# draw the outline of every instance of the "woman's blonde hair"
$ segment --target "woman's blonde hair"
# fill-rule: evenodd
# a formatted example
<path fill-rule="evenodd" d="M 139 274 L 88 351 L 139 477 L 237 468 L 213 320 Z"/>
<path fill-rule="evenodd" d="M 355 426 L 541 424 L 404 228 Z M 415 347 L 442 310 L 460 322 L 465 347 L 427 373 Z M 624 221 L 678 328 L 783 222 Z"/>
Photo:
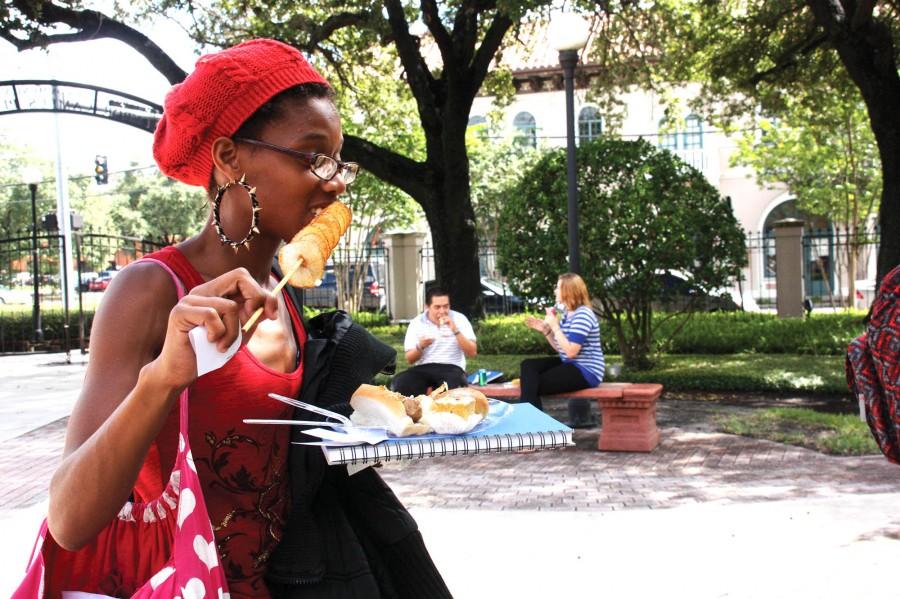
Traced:
<path fill-rule="evenodd" d="M 559 277 L 560 296 L 563 303 L 565 303 L 568 309 L 574 309 L 580 306 L 591 306 L 591 302 L 589 294 L 583 279 L 578 274 L 572 273 L 565 273 Z"/>

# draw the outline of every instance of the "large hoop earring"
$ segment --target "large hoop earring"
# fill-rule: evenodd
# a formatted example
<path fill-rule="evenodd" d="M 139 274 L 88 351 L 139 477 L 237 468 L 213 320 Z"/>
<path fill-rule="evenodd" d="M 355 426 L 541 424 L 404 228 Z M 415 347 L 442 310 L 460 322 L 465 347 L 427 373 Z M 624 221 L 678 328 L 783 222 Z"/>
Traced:
<path fill-rule="evenodd" d="M 222 244 L 231 246 L 236 253 L 241 246 L 249 250 L 249 242 L 256 235 L 260 233 L 258 228 L 260 208 L 256 194 L 256 188 L 246 183 L 246 175 L 244 174 L 239 181 L 231 180 L 223 186 L 217 186 L 217 190 L 213 205 L 213 223 Z M 220 218 L 220 205 L 226 191 L 233 186 L 241 186 L 248 194 L 251 202 L 252 210 L 250 229 L 244 238 L 238 241 L 233 240 L 227 237 L 221 225 Z"/>

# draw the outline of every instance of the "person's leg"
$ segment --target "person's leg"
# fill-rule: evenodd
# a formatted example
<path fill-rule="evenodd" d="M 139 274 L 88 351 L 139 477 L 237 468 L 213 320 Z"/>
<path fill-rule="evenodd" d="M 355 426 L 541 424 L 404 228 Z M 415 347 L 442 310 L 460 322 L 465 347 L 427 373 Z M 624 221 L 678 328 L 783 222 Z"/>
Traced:
<path fill-rule="evenodd" d="M 542 409 L 542 403 L 540 399 L 540 393 L 541 373 L 547 370 L 553 368 L 563 363 L 559 357 L 548 357 L 523 360 L 520 366 L 520 403 L 526 402 L 530 403 L 539 409 Z"/>
<path fill-rule="evenodd" d="M 539 391 L 539 395 L 549 395 L 584 389 L 590 386 L 580 369 L 572 363 L 559 363 L 561 364 L 545 370 L 540 374 Z"/>
<path fill-rule="evenodd" d="M 395 376 L 391 386 L 392 390 L 405 395 L 416 395 L 425 393 L 430 384 L 432 378 L 426 367 L 430 365 L 424 365 L 420 366 L 414 366 Z"/>
<path fill-rule="evenodd" d="M 435 364 L 440 367 L 439 371 L 443 382 L 446 381 L 449 389 L 464 387 L 468 387 L 468 382 L 465 371 L 456 365 L 450 364 Z"/>
<path fill-rule="evenodd" d="M 434 390 L 446 382 L 449 389 L 467 386 L 468 384 L 463 370 L 457 366 L 452 364 L 432 363 L 420 366 L 422 375 L 428 382 L 427 386 Z"/>
<path fill-rule="evenodd" d="M 540 374 L 539 396 L 549 395 L 582 389 L 589 387 L 590 385 L 583 375 L 580 369 L 572 363 L 562 363 L 557 366 L 546 370 Z M 589 426 L 595 424 L 591 415 L 590 401 L 582 398 L 569 398 L 568 403 L 569 425 L 576 429 Z"/>

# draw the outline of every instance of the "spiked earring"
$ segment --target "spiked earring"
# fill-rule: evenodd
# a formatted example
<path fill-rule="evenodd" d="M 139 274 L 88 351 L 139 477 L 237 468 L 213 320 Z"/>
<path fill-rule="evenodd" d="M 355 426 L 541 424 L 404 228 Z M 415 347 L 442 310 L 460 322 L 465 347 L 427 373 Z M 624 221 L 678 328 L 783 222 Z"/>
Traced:
<path fill-rule="evenodd" d="M 256 188 L 246 183 L 246 175 L 243 175 L 239 181 L 231 180 L 223 186 L 217 186 L 217 190 L 213 205 L 213 223 L 222 244 L 231 246 L 236 253 L 241 246 L 249 250 L 249 243 L 252 238 L 259 233 L 258 225 L 260 209 L 256 194 Z M 229 238 L 225 233 L 221 225 L 220 212 L 220 206 L 223 198 L 226 191 L 233 186 L 238 186 L 244 189 L 248 194 L 251 202 L 252 212 L 250 228 L 247 234 L 243 239 L 236 241 Z"/>

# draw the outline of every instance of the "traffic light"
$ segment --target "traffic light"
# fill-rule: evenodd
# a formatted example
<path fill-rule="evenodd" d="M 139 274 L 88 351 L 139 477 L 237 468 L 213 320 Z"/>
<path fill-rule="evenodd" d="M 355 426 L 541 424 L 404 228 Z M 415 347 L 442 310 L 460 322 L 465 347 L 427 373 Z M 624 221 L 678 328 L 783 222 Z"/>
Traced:
<path fill-rule="evenodd" d="M 108 183 L 108 177 L 107 156 L 96 155 L 95 160 L 95 173 L 94 177 L 98 185 L 103 185 Z"/>

